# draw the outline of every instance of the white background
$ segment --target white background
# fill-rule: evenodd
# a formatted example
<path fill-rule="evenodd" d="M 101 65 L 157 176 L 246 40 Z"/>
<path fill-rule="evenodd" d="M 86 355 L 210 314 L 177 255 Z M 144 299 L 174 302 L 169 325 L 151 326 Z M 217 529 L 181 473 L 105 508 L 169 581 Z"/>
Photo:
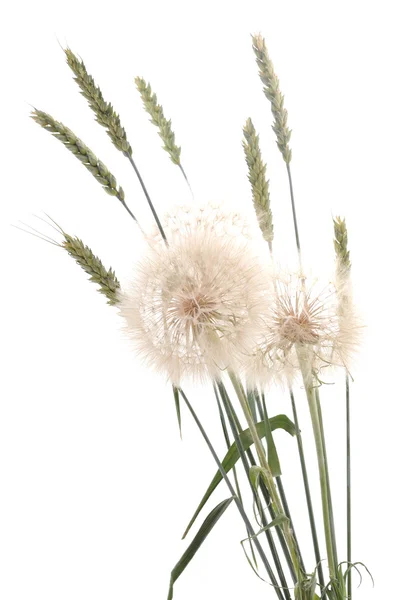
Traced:
<path fill-rule="evenodd" d="M 21 220 L 49 234 L 47 226 L 33 216 L 48 212 L 67 231 L 82 238 L 126 282 L 139 246 L 137 229 L 117 201 L 109 197 L 65 149 L 29 119 L 30 104 L 47 111 L 76 131 L 116 175 L 133 210 L 146 225 L 151 221 L 140 187 L 127 161 L 112 146 L 77 90 L 59 45 L 68 45 L 82 57 L 106 96 L 120 113 L 138 164 L 159 212 L 174 202 L 191 200 L 181 174 L 161 148 L 160 141 L 143 108 L 132 79 L 140 74 L 150 81 L 173 124 L 185 167 L 198 201 L 221 200 L 250 213 L 250 192 L 241 144 L 243 122 L 251 116 L 260 134 L 271 187 L 277 254 L 282 259 L 295 254 L 285 168 L 274 141 L 269 105 L 263 96 L 251 47 L 250 33 L 263 32 L 285 96 L 292 133 L 293 173 L 305 263 L 326 268 L 332 257 L 332 215 L 345 215 L 348 223 L 356 298 L 367 324 L 364 346 L 353 372 L 353 558 L 365 562 L 375 576 L 375 590 L 366 576 L 354 599 L 396 598 L 396 452 L 397 442 L 396 342 L 397 134 L 397 44 L 394 2 L 134 2 L 47 2 L 40 0 L 3 7 L 1 46 L 2 73 L 1 144 L 2 357 L 0 439 L 0 599 L 5 600 L 166 599 L 170 570 L 187 545 L 179 539 L 215 469 L 212 461 L 187 412 L 183 409 L 183 443 L 179 438 L 170 388 L 138 362 L 120 333 L 118 317 L 65 252 L 10 227 Z M 246 534 L 232 505 L 175 587 L 175 599 L 273 598 L 275 594 L 250 571 L 238 542 Z M 341 559 L 344 555 L 344 410 L 342 381 L 338 377 L 335 385 L 322 389 Z M 285 433 L 276 434 L 288 492 L 306 556 L 307 569 L 314 568 L 295 443 Z M 225 451 L 210 390 L 196 389 L 190 395 L 220 454 Z M 314 491 L 318 494 L 315 458 L 304 396 L 297 391 Z M 290 410 L 287 397 L 277 393 L 270 396 L 271 414 Z M 216 499 L 229 495 L 222 484 Z"/>

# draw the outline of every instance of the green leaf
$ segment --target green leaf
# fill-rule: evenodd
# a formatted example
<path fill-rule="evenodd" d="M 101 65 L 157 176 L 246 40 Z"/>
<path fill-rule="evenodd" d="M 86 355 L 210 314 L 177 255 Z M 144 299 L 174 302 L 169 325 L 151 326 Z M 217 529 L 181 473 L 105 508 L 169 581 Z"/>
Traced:
<path fill-rule="evenodd" d="M 173 596 L 173 587 L 175 582 L 185 569 L 196 553 L 217 522 L 231 503 L 233 499 L 232 497 L 223 501 L 214 508 L 208 515 L 191 543 L 171 572 L 169 591 L 167 600 L 172 600 Z"/>
<path fill-rule="evenodd" d="M 315 599 L 319 598 L 315 592 L 316 587 L 317 583 L 316 578 L 316 572 L 314 571 L 311 575 L 306 577 L 301 583 L 296 583 L 295 590 L 295 600 L 306 600 L 309 598 Z M 346 598 L 345 593 L 344 596 L 339 595 L 335 598 Z"/>
<path fill-rule="evenodd" d="M 264 527 L 254 536 L 251 537 L 257 537 L 257 536 L 273 527 L 279 526 L 286 522 L 290 521 L 289 520 L 284 514 L 280 514 L 268 524 Z"/>
<path fill-rule="evenodd" d="M 265 483 L 267 484 L 267 482 L 268 478 L 267 473 L 264 468 L 260 466 L 255 465 L 250 467 L 249 474 L 250 481 L 255 490 L 259 489 L 258 488 L 260 477 L 262 476 Z"/>
<path fill-rule="evenodd" d="M 182 438 L 182 434 L 181 417 L 180 404 L 179 393 L 178 388 L 173 385 L 173 392 L 177 417 L 179 427 L 180 435 L 181 440 Z"/>
<path fill-rule="evenodd" d="M 246 540 L 250 542 L 253 538 L 257 538 L 260 534 L 273 527 L 279 526 L 283 523 L 289 520 L 285 515 L 279 515 L 264 527 L 256 534 L 245 539 L 241 541 L 241 545 L 244 551 L 246 559 L 254 572 L 262 581 L 266 581 L 258 574 L 257 563 L 255 568 L 246 551 L 245 544 Z"/>
<path fill-rule="evenodd" d="M 218 470 L 203 497 L 196 511 L 188 525 L 185 531 L 182 539 L 185 538 L 200 512 L 215 489 L 222 480 L 222 476 Z M 296 433 L 295 424 L 285 415 L 281 414 L 269 419 L 271 430 L 282 429 L 294 436 Z M 235 442 L 234 442 L 229 449 L 222 462 L 222 466 L 227 473 L 232 469 L 240 457 L 238 449 Z M 252 437 L 249 429 L 245 429 L 239 436 L 243 449 L 246 451 L 253 443 Z M 264 438 L 266 434 L 266 428 L 264 422 L 262 421 L 256 424 L 257 432 L 260 438 Z"/>

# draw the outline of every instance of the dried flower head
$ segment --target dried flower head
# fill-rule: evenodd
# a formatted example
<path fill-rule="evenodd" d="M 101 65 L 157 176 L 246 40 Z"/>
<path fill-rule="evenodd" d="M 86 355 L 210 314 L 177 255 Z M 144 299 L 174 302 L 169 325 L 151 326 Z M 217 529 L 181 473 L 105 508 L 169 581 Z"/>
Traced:
<path fill-rule="evenodd" d="M 218 378 L 221 369 L 236 367 L 242 352 L 247 352 L 253 345 L 267 306 L 269 279 L 265 276 L 263 264 L 253 255 L 248 246 L 241 238 L 217 235 L 210 224 L 203 223 L 196 227 L 192 224 L 189 229 L 182 227 L 178 236 L 168 236 L 169 245 L 152 244 L 141 262 L 136 276 L 129 289 L 121 294 L 119 303 L 120 313 L 126 320 L 126 333 L 134 340 L 139 351 L 153 367 L 166 373 L 169 379 L 176 385 L 185 377 L 193 379 Z"/>
<path fill-rule="evenodd" d="M 323 285 L 319 280 L 309 281 L 299 273 L 288 276 L 278 274 L 275 280 L 275 295 L 271 310 L 271 318 L 266 320 L 261 342 L 256 347 L 247 363 L 246 375 L 250 385 L 264 384 L 272 379 L 293 379 L 299 368 L 303 357 L 311 362 L 311 370 L 320 376 L 320 371 L 327 367 L 340 366 L 347 367 L 359 343 L 361 327 L 352 302 L 346 308 L 343 319 L 341 313 L 341 291 L 338 280 Z"/>

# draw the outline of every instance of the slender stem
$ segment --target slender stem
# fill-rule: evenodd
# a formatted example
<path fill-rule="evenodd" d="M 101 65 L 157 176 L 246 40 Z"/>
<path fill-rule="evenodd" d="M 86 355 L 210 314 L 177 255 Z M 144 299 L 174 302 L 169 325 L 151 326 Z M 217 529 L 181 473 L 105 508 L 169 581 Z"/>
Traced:
<path fill-rule="evenodd" d="M 337 555 L 337 548 L 335 530 L 333 510 L 333 506 L 331 494 L 331 487 L 330 482 L 328 462 L 324 429 L 323 422 L 322 412 L 319 395 L 319 389 L 317 386 L 315 389 L 315 394 L 317 405 L 319 423 L 324 456 L 325 461 L 325 465 L 327 484 L 328 494 L 329 510 L 331 529 L 333 549 L 334 559 L 336 570 L 337 571 L 338 560 Z"/>
<path fill-rule="evenodd" d="M 221 404 L 218 391 L 216 386 L 213 382 L 213 388 L 216 399 L 218 409 L 221 423 L 225 440 L 226 441 L 227 449 L 231 448 L 231 444 L 223 410 Z M 240 488 L 236 466 L 234 465 L 232 469 L 233 473 L 234 479 L 237 495 L 243 506 L 243 501 L 241 493 Z M 256 558 L 253 547 L 252 541 L 249 535 L 249 532 L 247 531 L 252 558 L 254 563 L 257 566 Z"/>
<path fill-rule="evenodd" d="M 297 352 L 299 359 L 310 412 L 317 454 L 321 491 L 323 515 L 325 537 L 330 575 L 330 579 L 335 579 L 337 570 L 334 559 L 334 555 L 331 526 L 329 503 L 329 499 L 325 458 L 317 405 L 313 383 L 311 370 L 308 360 L 302 357 L 299 348 Z"/>
<path fill-rule="evenodd" d="M 250 409 L 247 402 L 242 385 L 231 370 L 229 374 L 232 383 L 248 424 L 258 456 L 260 464 L 267 479 L 268 490 L 275 508 L 277 515 L 285 515 L 281 501 L 276 488 L 270 468 L 268 464 L 262 443 L 257 433 L 256 427 L 251 415 Z M 290 552 L 297 578 L 299 585 L 303 580 L 303 572 L 302 574 L 300 563 L 294 538 L 291 529 L 288 519 L 282 526 L 285 538 Z"/>
<path fill-rule="evenodd" d="M 280 464 L 279 467 L 279 473 L 275 478 L 282 503 L 283 509 L 290 522 L 290 525 L 295 542 L 302 571 L 305 572 L 305 567 L 295 530 L 283 484 L 281 473 Z M 261 393 L 261 403 L 260 401 L 260 397 L 256 389 L 254 396 L 261 417 L 264 422 L 266 428 L 266 432 L 268 432 L 269 440 L 267 439 L 268 444 L 272 443 L 275 452 L 277 457 L 277 452 L 272 433 L 271 426 L 265 401 L 265 397 L 263 393 Z M 270 447 L 268 447 L 268 456 L 270 456 Z M 278 465 L 279 463 L 279 456 L 278 459 Z"/>
<path fill-rule="evenodd" d="M 254 391 L 247 389 L 246 391 L 246 395 L 253 419 L 254 419 L 256 423 L 258 420 L 257 413 L 258 403 L 257 398 L 258 394 L 255 394 Z M 261 416 L 261 412 L 259 411 L 260 416 Z M 262 417 L 261 420 L 265 420 Z"/>
<path fill-rule="evenodd" d="M 184 169 L 180 163 L 179 165 L 178 165 L 182 174 L 183 175 L 186 182 L 188 186 L 192 196 L 193 199 L 194 197 L 194 196 L 192 188 L 186 174 Z"/>
<path fill-rule="evenodd" d="M 265 405 L 265 397 L 264 399 L 262 398 L 260 403 L 260 398 L 258 393 L 255 393 L 254 395 L 256 402 L 257 407 L 261 420 L 265 421 L 265 415 L 264 411 Z M 263 407 L 264 405 L 264 409 Z"/>
<path fill-rule="evenodd" d="M 188 399 L 182 389 L 180 387 L 179 391 L 185 403 L 201 433 L 213 457 L 224 480 L 232 496 L 240 514 L 250 535 L 271 580 L 275 590 L 278 596 L 279 600 L 284 600 L 276 579 L 273 573 L 270 565 L 266 557 L 263 549 L 256 536 L 249 519 L 223 467 L 201 423 Z"/>
<path fill-rule="evenodd" d="M 257 493 L 252 484 L 250 478 L 250 467 L 244 450 L 242 445 L 234 418 L 230 400 L 223 392 L 223 388 L 221 388 L 220 393 L 223 403 L 238 450 L 251 488 L 256 505 L 260 515 L 262 526 L 265 527 L 268 525 L 267 519 Z M 291 598 L 286 579 L 284 575 L 283 570 L 276 548 L 271 531 L 267 529 L 265 532 L 280 580 L 282 588 L 283 588 L 286 600 L 290 600 Z"/>
<path fill-rule="evenodd" d="M 303 559 L 299 545 L 290 511 L 286 496 L 284 489 L 283 482 L 281 476 L 277 476 L 276 479 L 278 490 L 281 498 L 283 509 L 290 522 L 290 525 L 295 542 L 300 563 L 301 569 L 304 572 L 306 572 Z"/>
<path fill-rule="evenodd" d="M 352 600 L 352 586 L 351 559 L 352 559 L 351 552 L 351 484 L 351 431 L 350 398 L 350 388 L 348 375 L 347 372 L 345 380 L 346 382 L 346 448 L 347 470 L 347 556 L 348 568 L 349 568 L 347 577 L 348 587 L 348 600 Z"/>
<path fill-rule="evenodd" d="M 294 226 L 295 233 L 296 245 L 299 256 L 301 261 L 301 249 L 299 235 L 297 219 L 295 204 L 292 179 L 291 173 L 290 166 L 291 165 L 287 164 L 287 170 L 289 182 L 290 195 Z"/>
<path fill-rule="evenodd" d="M 228 449 L 230 448 L 231 444 L 227 427 L 219 396 L 217 389 L 215 385 L 213 385 L 214 391 L 219 412 L 220 419 L 226 444 Z M 234 479 L 238 497 L 243 504 L 240 488 L 237 475 L 236 467 L 234 465 L 233 470 Z"/>
<path fill-rule="evenodd" d="M 277 536 L 286 560 L 294 584 L 297 584 L 297 578 L 292 560 L 282 531 L 280 526 L 276 526 L 276 530 Z M 267 487 L 262 479 L 260 479 L 260 489 L 272 520 L 274 520 L 276 516 Z M 223 393 L 228 400 L 229 404 L 238 432 L 242 433 L 243 429 L 241 425 L 232 403 L 229 398 L 228 393 L 223 383 L 219 382 L 220 393 Z M 256 466 L 256 461 L 250 448 L 248 448 L 247 453 L 251 466 Z"/>
<path fill-rule="evenodd" d="M 302 439 L 293 391 L 290 388 L 290 395 L 296 431 L 296 435 L 299 454 L 304 485 L 307 505 L 315 556 L 319 578 L 319 582 L 321 586 L 321 591 L 323 591 L 325 584 L 322 566 L 318 539 L 312 502 L 307 470 Z"/>
<path fill-rule="evenodd" d="M 163 239 L 167 243 L 167 239 L 159 219 L 153 204 L 151 200 L 145 185 L 138 169 L 132 157 L 126 151 L 125 155 L 129 160 L 137 176 L 144 193 L 149 206 L 151 210 L 159 230 Z"/>
<path fill-rule="evenodd" d="M 124 200 L 121 200 L 119 199 L 124 208 L 126 209 L 129 214 L 134 220 L 138 225 L 138 222 L 135 216 L 129 208 Z"/>

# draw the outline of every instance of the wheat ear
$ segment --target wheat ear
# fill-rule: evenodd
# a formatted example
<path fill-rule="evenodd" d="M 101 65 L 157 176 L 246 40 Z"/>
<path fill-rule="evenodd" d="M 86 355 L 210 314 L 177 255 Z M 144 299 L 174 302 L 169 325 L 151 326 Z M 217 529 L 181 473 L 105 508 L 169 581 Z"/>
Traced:
<path fill-rule="evenodd" d="M 340 266 L 344 269 L 348 271 L 351 267 L 350 257 L 350 253 L 348 249 L 348 237 L 346 224 L 345 220 L 337 216 L 333 221 L 334 223 L 334 233 L 335 237 L 334 241 L 334 245 L 336 256 Z"/>
<path fill-rule="evenodd" d="M 141 96 L 145 109 L 151 118 L 151 122 L 159 129 L 158 133 L 162 140 L 164 145 L 163 148 L 169 155 L 172 162 L 179 166 L 181 165 L 180 156 L 181 152 L 181 148 L 176 145 L 175 140 L 175 135 L 171 128 L 171 120 L 167 120 L 164 115 L 163 108 L 157 101 L 157 95 L 152 92 L 151 85 L 142 78 L 137 76 L 134 81 Z"/>
<path fill-rule="evenodd" d="M 85 245 L 81 239 L 72 236 L 62 231 L 65 240 L 59 245 L 67 250 L 69 255 L 73 257 L 77 263 L 86 273 L 90 275 L 90 280 L 99 285 L 99 292 L 107 297 L 109 305 L 113 305 L 117 303 L 117 294 L 120 287 L 120 283 L 116 277 L 115 273 L 112 269 L 106 270 L 100 259 L 95 255 L 89 247 Z"/>
<path fill-rule="evenodd" d="M 272 213 L 270 207 L 269 182 L 266 178 L 266 164 L 262 162 L 261 151 L 259 145 L 259 138 L 250 118 L 246 122 L 243 130 L 244 138 L 243 145 L 246 161 L 248 168 L 248 176 L 251 186 L 253 202 L 256 214 L 264 239 L 267 241 L 271 248 L 274 235 Z"/>
<path fill-rule="evenodd" d="M 132 149 L 127 139 L 125 130 L 121 124 L 119 115 L 114 110 L 112 104 L 104 100 L 101 90 L 95 83 L 93 77 L 89 75 L 83 62 L 77 58 L 75 54 L 67 47 L 65 51 L 68 64 L 75 76 L 75 80 L 79 86 L 82 94 L 88 101 L 90 107 L 94 112 L 97 122 L 104 127 L 113 143 L 128 159 L 136 174 L 163 239 L 166 241 L 166 237 L 155 209 L 146 187 L 136 164 L 132 156 Z M 125 208 L 133 217 L 133 215 L 124 203 Z"/>
<path fill-rule="evenodd" d="M 118 187 L 116 179 L 107 168 L 83 142 L 67 127 L 63 124 L 57 121 L 50 115 L 42 111 L 35 109 L 31 115 L 32 119 L 42 127 L 48 131 L 79 159 L 79 160 L 91 173 L 109 195 L 117 197 L 135 221 L 137 220 L 125 203 L 125 196 L 122 187 Z"/>
<path fill-rule="evenodd" d="M 289 165 L 292 155 L 291 149 L 288 144 L 291 136 L 291 131 L 287 125 L 287 119 L 288 115 L 287 111 L 284 107 L 284 97 L 281 93 L 279 85 L 279 80 L 275 73 L 273 65 L 269 57 L 264 38 L 260 34 L 252 36 L 253 49 L 256 56 L 256 61 L 259 68 L 259 75 L 264 86 L 263 90 L 266 97 L 271 103 L 271 108 L 274 119 L 273 129 L 277 138 L 277 144 L 280 151 L 286 164 Z"/>
<path fill-rule="evenodd" d="M 114 145 L 121 151 L 130 156 L 132 155 L 132 149 L 130 144 L 127 139 L 126 131 L 121 124 L 119 115 L 115 111 L 111 103 L 105 101 L 100 89 L 95 83 L 94 79 L 87 71 L 84 62 L 78 59 L 74 53 L 66 47 L 65 52 L 67 63 L 75 75 L 74 79 L 79 86 L 82 94 L 87 100 L 96 117 L 97 122 L 105 128 Z"/>

